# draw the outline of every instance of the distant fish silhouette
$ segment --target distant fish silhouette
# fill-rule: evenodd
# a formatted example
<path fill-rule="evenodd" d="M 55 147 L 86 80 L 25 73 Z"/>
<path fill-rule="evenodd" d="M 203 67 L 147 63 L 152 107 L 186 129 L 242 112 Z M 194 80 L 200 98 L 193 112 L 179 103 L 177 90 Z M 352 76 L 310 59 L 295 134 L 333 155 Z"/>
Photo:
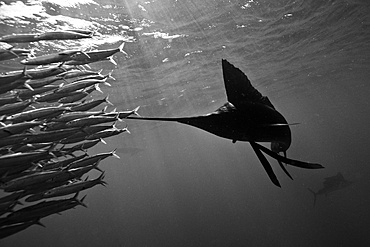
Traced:
<path fill-rule="evenodd" d="M 248 78 L 242 71 L 223 59 L 222 64 L 224 83 L 228 102 L 214 112 L 204 115 L 191 117 L 169 118 L 157 117 L 153 118 L 147 117 L 136 117 L 130 116 L 129 119 L 168 121 L 174 121 L 193 126 L 204 130 L 220 137 L 232 140 L 232 142 L 241 141 L 249 142 L 270 178 L 275 185 L 280 187 L 280 184 L 263 152 L 277 160 L 286 174 L 291 177 L 281 162 L 295 166 L 308 169 L 313 169 L 324 168 L 319 164 L 310 163 L 289 159 L 278 154 L 283 151 L 286 157 L 286 150 L 290 147 L 291 141 L 291 133 L 289 125 L 285 119 L 274 107 L 268 98 L 264 96 L 254 88 Z M 255 142 L 271 142 L 271 150 L 257 143 Z"/>
<path fill-rule="evenodd" d="M 325 178 L 323 184 L 325 186 L 316 192 L 308 188 L 308 189 L 314 196 L 314 201 L 313 205 L 315 206 L 317 197 L 319 195 L 324 195 L 326 196 L 331 193 L 335 191 L 343 189 L 351 185 L 354 182 L 346 180 L 340 172 L 338 172 L 337 175 Z"/>

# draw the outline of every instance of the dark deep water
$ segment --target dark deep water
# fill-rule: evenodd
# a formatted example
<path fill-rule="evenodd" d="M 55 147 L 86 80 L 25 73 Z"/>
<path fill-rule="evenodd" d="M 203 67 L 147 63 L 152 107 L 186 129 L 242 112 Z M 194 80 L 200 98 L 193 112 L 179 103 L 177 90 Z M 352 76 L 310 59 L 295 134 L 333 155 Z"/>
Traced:
<path fill-rule="evenodd" d="M 121 159 L 107 159 L 101 165 L 106 172 L 107 187 L 98 186 L 86 192 L 88 208 L 79 207 L 41 220 L 46 228 L 35 225 L 22 232 L 0 241 L 0 246 L 237 246 L 366 246 L 370 244 L 369 185 L 370 134 L 368 130 L 370 106 L 368 96 L 370 92 L 370 5 L 367 0 L 305 1 L 273 0 L 257 1 L 165 0 L 133 1 L 117 0 L 31 1 L 2 1 L 0 7 L 0 35 L 33 32 L 64 27 L 94 29 L 103 35 L 92 40 L 34 43 L 35 54 L 79 47 L 109 48 L 118 46 L 122 39 L 126 41 L 125 50 L 129 56 L 119 53 L 114 56 L 117 66 L 105 61 L 92 64 L 92 69 L 110 71 L 117 80 L 112 82 L 112 88 L 102 87 L 119 111 L 141 106 L 139 113 L 143 116 L 187 116 L 207 113 L 216 109 L 226 101 L 222 78 L 221 59 L 225 58 L 247 74 L 255 87 L 268 97 L 289 122 L 301 124 L 292 127 L 293 143 L 287 154 L 292 158 L 320 163 L 327 168 L 320 170 L 305 170 L 288 166 L 293 182 L 278 168 L 275 161 L 271 162 L 283 188 L 277 188 L 271 183 L 249 144 L 232 142 L 194 128 L 174 123 L 144 122 L 129 120 L 118 124 L 123 128 L 127 122 L 130 133 L 109 139 L 107 145 L 100 144 L 93 150 L 103 152 L 117 148 Z M 336 175 L 338 171 L 354 183 L 351 187 L 337 191 L 327 197 L 319 196 L 314 208 L 312 195 L 307 189 L 319 190 L 325 177 Z M 0 63 L 1 71 L 22 67 L 17 60 Z M 101 97 L 97 92 L 93 97 Z"/>

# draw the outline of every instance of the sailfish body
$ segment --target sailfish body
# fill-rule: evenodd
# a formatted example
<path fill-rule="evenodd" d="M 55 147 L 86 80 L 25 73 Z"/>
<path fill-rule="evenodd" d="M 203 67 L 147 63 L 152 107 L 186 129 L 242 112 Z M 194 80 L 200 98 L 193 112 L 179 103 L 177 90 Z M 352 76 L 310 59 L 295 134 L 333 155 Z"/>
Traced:
<path fill-rule="evenodd" d="M 227 96 L 227 102 L 212 113 L 198 116 L 174 118 L 154 117 L 127 117 L 131 119 L 167 121 L 172 121 L 181 123 L 199 128 L 220 137 L 232 140 L 232 142 L 240 141 L 249 142 L 254 150 L 273 183 L 278 186 L 280 185 L 268 161 L 263 155 L 261 151 L 278 160 L 281 167 L 288 176 L 291 177 L 284 167 L 281 163 L 282 162 L 298 167 L 310 169 L 323 168 L 321 165 L 289 159 L 278 154 L 280 151 L 286 153 L 291 144 L 291 133 L 289 125 L 283 115 L 277 111 L 268 98 L 254 88 L 246 75 L 239 69 L 235 67 L 226 60 L 222 60 L 223 77 Z M 271 142 L 271 150 L 268 149 L 255 142 Z"/>
<path fill-rule="evenodd" d="M 169 121 L 177 122 L 193 126 L 211 133 L 220 137 L 232 140 L 233 142 L 240 141 L 248 142 L 252 141 L 259 142 L 273 142 L 280 143 L 287 148 L 284 151 L 288 149 L 291 143 L 291 131 L 284 117 L 278 112 L 270 107 L 259 104 L 247 104 L 245 108 L 238 108 L 238 111 L 231 103 L 227 103 L 214 112 L 205 115 L 189 117 L 173 118 L 164 118 L 156 117 L 152 118 L 140 117 L 127 117 L 132 118 L 146 120 Z"/>

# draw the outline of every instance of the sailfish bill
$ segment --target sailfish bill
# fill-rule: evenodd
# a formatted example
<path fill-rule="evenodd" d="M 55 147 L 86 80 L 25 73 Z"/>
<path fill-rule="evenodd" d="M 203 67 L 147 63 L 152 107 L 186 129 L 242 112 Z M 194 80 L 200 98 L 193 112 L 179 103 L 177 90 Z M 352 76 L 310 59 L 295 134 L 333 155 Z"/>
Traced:
<path fill-rule="evenodd" d="M 223 105 L 213 112 L 199 116 L 166 118 L 167 117 L 149 117 L 129 116 L 128 119 L 163 121 L 177 122 L 196 127 L 220 137 L 228 139 L 234 143 L 238 141 L 249 142 L 271 180 L 275 185 L 280 187 L 280 184 L 269 163 L 263 153 L 264 153 L 277 160 L 280 166 L 289 178 L 293 179 L 282 163 L 306 169 L 315 169 L 324 168 L 320 164 L 304 162 L 284 157 L 278 154 L 283 152 L 285 156 L 291 144 L 291 134 L 290 125 L 296 125 L 287 122 L 283 115 L 275 109 L 268 97 L 264 96 L 256 89 L 252 85 L 248 78 L 242 71 L 223 59 L 222 64 L 223 77 L 227 98 L 227 102 Z M 258 142 L 267 142 L 271 143 L 271 150 L 257 143 Z"/>

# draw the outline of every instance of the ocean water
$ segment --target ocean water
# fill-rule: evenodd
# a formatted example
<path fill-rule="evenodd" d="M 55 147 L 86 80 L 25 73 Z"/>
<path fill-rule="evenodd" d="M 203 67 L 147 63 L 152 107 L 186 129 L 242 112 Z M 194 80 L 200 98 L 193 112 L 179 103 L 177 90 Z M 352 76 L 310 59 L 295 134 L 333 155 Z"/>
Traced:
<path fill-rule="evenodd" d="M 127 125 L 131 133 L 107 139 L 107 144 L 94 147 L 93 152 L 106 152 L 116 148 L 121 159 L 107 159 L 100 165 L 106 172 L 107 187 L 97 186 L 85 192 L 87 208 L 80 207 L 40 220 L 47 228 L 35 225 L 17 234 L 0 241 L 0 246 L 257 246 L 368 246 L 370 242 L 369 232 L 370 218 L 368 211 L 370 204 L 369 136 L 370 108 L 370 4 L 365 0 L 274 1 L 172 0 L 100 0 L 61 1 L 52 0 L 6 1 L 0 2 L 0 35 L 34 32 L 64 28 L 80 28 L 96 30 L 101 35 L 92 39 L 75 41 L 46 41 L 30 45 L 21 43 L 19 47 L 32 47 L 36 55 L 74 48 L 101 49 L 117 47 L 124 40 L 126 54 L 118 53 L 113 56 L 118 65 L 105 61 L 91 64 L 91 69 L 111 71 L 116 80 L 111 82 L 112 87 L 101 87 L 113 104 L 108 109 L 126 110 L 140 106 L 139 115 L 169 117 L 201 115 L 213 111 L 226 102 L 220 59 L 226 59 L 247 74 L 253 85 L 274 104 L 290 123 L 301 123 L 291 127 L 293 141 L 287 157 L 322 164 L 326 169 L 312 170 L 287 167 L 294 179 L 290 180 L 280 169 L 275 161 L 270 160 L 283 188 L 278 188 L 272 184 L 248 143 L 233 143 L 198 129 L 176 123 L 125 121 L 116 125 L 123 128 Z M 312 195 L 307 188 L 318 192 L 325 177 L 336 175 L 339 171 L 354 184 L 349 187 L 318 198 L 314 208 Z M 0 71 L 6 71 L 22 68 L 18 60 L 0 62 Z M 93 98 L 103 97 L 94 92 Z"/>

